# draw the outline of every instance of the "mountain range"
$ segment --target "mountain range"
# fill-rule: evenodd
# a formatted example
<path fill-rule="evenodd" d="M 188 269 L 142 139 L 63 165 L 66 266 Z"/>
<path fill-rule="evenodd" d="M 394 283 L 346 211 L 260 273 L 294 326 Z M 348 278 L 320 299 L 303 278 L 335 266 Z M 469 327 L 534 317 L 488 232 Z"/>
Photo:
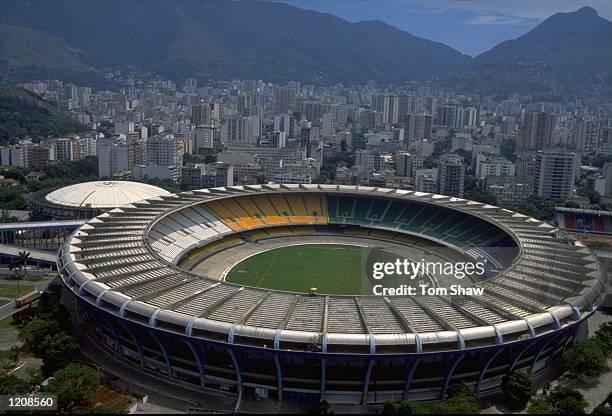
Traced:
<path fill-rule="evenodd" d="M 239 78 L 281 82 L 292 80 L 318 84 L 343 83 L 428 81 L 482 93 L 530 92 L 551 98 L 567 98 L 609 94 L 612 89 L 612 23 L 598 16 L 594 9 L 586 7 L 572 13 L 557 13 L 520 38 L 504 42 L 473 59 L 441 43 L 417 37 L 380 21 L 349 22 L 332 15 L 302 9 L 283 3 L 259 1 L 171 0 L 80 0 L 77 5 L 73 0 L 11 0 L 4 3 L 0 17 L 0 76 L 10 80 L 23 81 L 39 78 L 54 78 L 94 83 L 103 80 L 104 71 L 115 69 L 132 69 L 177 80 L 189 77 L 222 79 Z"/>
<path fill-rule="evenodd" d="M 472 69 L 447 77 L 445 81 L 448 86 L 483 93 L 487 91 L 502 94 L 514 92 L 527 93 L 553 98 L 565 98 L 609 96 L 612 91 L 612 22 L 598 16 L 597 11 L 589 7 L 584 7 L 575 12 L 555 14 L 521 37 L 503 42 L 476 57 Z"/>

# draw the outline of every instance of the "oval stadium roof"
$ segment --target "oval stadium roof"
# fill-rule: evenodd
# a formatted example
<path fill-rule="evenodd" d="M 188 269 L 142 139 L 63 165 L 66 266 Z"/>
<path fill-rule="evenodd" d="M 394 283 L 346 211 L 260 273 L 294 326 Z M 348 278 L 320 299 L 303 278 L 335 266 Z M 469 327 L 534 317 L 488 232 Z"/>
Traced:
<path fill-rule="evenodd" d="M 137 182 L 123 181 L 95 181 L 93 182 L 81 183 L 65 187 L 50 193 L 44 198 L 49 202 L 59 205 L 70 207 L 113 208 L 144 200 L 165 195 L 169 195 L 169 192 L 161 188 L 151 185 Z"/>

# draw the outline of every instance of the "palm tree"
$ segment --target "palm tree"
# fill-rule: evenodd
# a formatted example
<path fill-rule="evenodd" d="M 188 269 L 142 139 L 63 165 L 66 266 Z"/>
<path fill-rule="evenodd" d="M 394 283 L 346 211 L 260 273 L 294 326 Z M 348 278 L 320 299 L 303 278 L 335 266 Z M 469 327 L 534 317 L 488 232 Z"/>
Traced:
<path fill-rule="evenodd" d="M 19 262 L 20 262 L 24 269 L 24 278 L 28 277 L 27 276 L 27 263 L 30 258 L 30 252 L 23 250 L 18 253 L 19 258 Z"/>
<path fill-rule="evenodd" d="M 11 262 L 9 266 L 9 270 L 15 270 L 15 277 L 17 282 L 18 290 L 18 298 L 20 295 L 20 285 L 19 281 L 20 279 L 18 273 L 16 272 L 22 268 L 21 264 L 19 259 L 11 261 Z"/>
<path fill-rule="evenodd" d="M 3 209 L 2 209 L 0 213 L 0 223 L 5 223 L 16 222 L 17 220 L 18 219 L 14 216 L 11 216 L 9 212 L 7 210 Z"/>

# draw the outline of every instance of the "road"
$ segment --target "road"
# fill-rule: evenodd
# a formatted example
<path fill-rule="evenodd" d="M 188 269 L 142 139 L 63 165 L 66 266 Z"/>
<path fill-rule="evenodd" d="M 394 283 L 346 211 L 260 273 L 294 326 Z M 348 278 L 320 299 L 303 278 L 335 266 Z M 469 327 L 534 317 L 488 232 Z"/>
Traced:
<path fill-rule="evenodd" d="M 0 307 L 0 320 L 1 320 L 12 314 L 16 312 L 14 300 Z M 20 283 L 33 284 L 37 290 L 44 291 L 50 283 L 51 283 L 52 279 L 45 279 L 38 281 L 27 281 L 21 280 Z M 5 285 L 17 285 L 17 281 L 13 280 L 8 280 L 0 279 L 0 284 Z"/>

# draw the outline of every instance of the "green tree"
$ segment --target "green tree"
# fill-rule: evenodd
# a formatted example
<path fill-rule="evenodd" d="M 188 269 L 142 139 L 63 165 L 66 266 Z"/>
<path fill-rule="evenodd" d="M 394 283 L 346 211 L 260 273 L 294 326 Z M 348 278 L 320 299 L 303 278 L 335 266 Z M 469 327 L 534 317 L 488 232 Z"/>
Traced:
<path fill-rule="evenodd" d="M 59 332 L 60 328 L 58 323 L 52 320 L 46 319 L 39 317 L 34 317 L 23 326 L 20 331 L 18 337 L 24 344 L 25 348 L 31 351 L 36 355 L 41 354 L 41 346 L 43 341 L 46 337 Z"/>
<path fill-rule="evenodd" d="M 101 377 L 98 371 L 88 366 L 73 363 L 68 365 L 64 368 L 57 370 L 53 375 L 54 378 L 50 381 L 48 389 L 51 393 L 58 395 L 58 401 L 60 408 L 64 411 L 69 411 L 77 406 L 83 406 L 84 402 L 100 385 L 101 381 Z"/>
<path fill-rule="evenodd" d="M 437 141 L 434 145 L 434 147 L 432 155 L 433 159 L 437 160 L 442 154 L 446 153 L 451 150 L 452 145 L 452 141 L 451 137 L 447 137 L 441 141 Z"/>
<path fill-rule="evenodd" d="M 19 347 L 16 345 L 14 345 L 10 348 L 9 353 L 9 358 L 12 362 L 16 362 L 15 363 L 19 361 L 20 352 L 21 352 Z"/>
<path fill-rule="evenodd" d="M 5 210 L 7 209 L 2 209 L 0 212 L 0 223 L 8 223 L 15 222 L 18 220 L 17 217 L 10 215 L 9 211 Z"/>
<path fill-rule="evenodd" d="M 397 401 L 389 401 L 385 402 L 382 413 L 385 414 L 403 415 L 412 414 L 429 414 L 436 413 L 437 408 L 435 404 L 425 403 L 414 401 L 406 400 L 408 401 L 395 402 Z"/>
<path fill-rule="evenodd" d="M 552 388 L 548 396 L 548 399 L 551 405 L 561 414 L 584 414 L 588 404 L 580 392 L 573 388 L 565 386 L 558 385 Z"/>
<path fill-rule="evenodd" d="M 53 335 L 47 335 L 41 344 L 40 350 L 43 361 L 42 371 L 45 376 L 48 376 L 52 374 L 57 370 L 67 365 L 74 360 L 79 351 L 79 345 L 74 337 L 64 332 L 60 332 Z"/>
<path fill-rule="evenodd" d="M 516 371 L 505 375 L 502 379 L 501 387 L 506 403 L 512 407 L 518 409 L 525 407 L 534 394 L 534 390 L 531 378 L 526 372 Z"/>
<path fill-rule="evenodd" d="M 530 401 L 527 410 L 528 414 L 556 414 L 557 411 L 550 403 L 547 396 L 538 396 Z"/>
<path fill-rule="evenodd" d="M 497 197 L 491 191 L 487 189 L 482 189 L 474 188 L 464 193 L 464 198 L 470 200 L 492 205 L 497 205 Z"/>
<path fill-rule="evenodd" d="M 434 159 L 431 155 L 425 158 L 423 162 L 423 168 L 427 169 L 431 169 L 437 166 L 437 162 L 435 161 L 438 159 Z"/>
<path fill-rule="evenodd" d="M 605 353 L 609 356 L 612 352 L 612 322 L 607 322 L 602 324 L 599 329 L 595 333 L 595 337 L 600 341 Z"/>
<path fill-rule="evenodd" d="M 435 406 L 434 413 L 453 414 L 479 414 L 481 409 L 478 397 L 465 383 L 458 383 L 450 386 L 448 393 L 448 399 Z"/>
<path fill-rule="evenodd" d="M 18 252 L 18 258 L 24 270 L 24 278 L 28 277 L 27 276 L 27 264 L 30 258 L 30 252 L 26 251 L 27 250 L 23 250 Z"/>
<path fill-rule="evenodd" d="M 86 157 L 82 159 L 73 161 L 62 161 L 56 164 L 48 166 L 46 169 L 46 173 L 49 177 L 56 178 L 68 178 L 72 179 L 96 177 L 98 176 L 98 162 L 96 157 Z"/>
<path fill-rule="evenodd" d="M 542 220 L 551 220 L 554 215 L 555 208 L 559 203 L 556 201 L 536 197 L 532 197 L 524 204 L 517 206 L 508 206 L 517 212 Z"/>
<path fill-rule="evenodd" d="M 584 414 L 588 404 L 581 393 L 575 389 L 567 386 L 557 385 L 545 394 L 538 396 L 531 401 L 528 407 L 528 413 L 533 414 Z"/>
<path fill-rule="evenodd" d="M 585 197 L 589 199 L 590 204 L 595 205 L 600 203 L 601 201 L 601 195 L 596 191 L 592 189 L 588 188 L 580 188 L 577 192 L 579 196 Z"/>
<path fill-rule="evenodd" d="M 588 339 L 576 342 L 569 352 L 567 361 L 568 363 L 568 369 L 570 373 L 576 376 L 596 377 L 603 373 L 607 368 L 607 361 L 608 355 L 606 352 L 604 343 L 596 338 L 588 338 Z"/>
<path fill-rule="evenodd" d="M 0 394 L 5 395 L 14 395 L 27 393 L 29 390 L 29 384 L 25 381 L 11 374 L 12 375 L 0 375 Z"/>
<path fill-rule="evenodd" d="M 15 280 L 17 281 L 18 291 L 18 298 L 21 294 L 20 283 L 20 278 L 21 278 L 18 272 L 19 272 L 21 268 L 21 264 L 18 258 L 10 262 L 9 266 L 9 270 L 14 270 L 15 276 Z"/>
<path fill-rule="evenodd" d="M 5 210 L 23 210 L 27 208 L 27 205 L 23 195 L 25 194 L 25 190 L 23 186 L 17 186 L 13 187 L 6 187 L 0 188 L 0 209 Z"/>
<path fill-rule="evenodd" d="M 44 381 L 44 376 L 39 368 L 27 368 L 25 371 L 27 376 L 27 380 L 30 386 L 31 390 L 34 386 L 39 385 Z"/>
<path fill-rule="evenodd" d="M 215 154 L 209 154 L 204 157 L 204 163 L 206 164 L 213 163 L 217 162 L 217 155 Z"/>
<path fill-rule="evenodd" d="M 480 414 L 480 404 L 477 396 L 468 386 L 463 383 L 458 383 L 450 386 L 447 392 L 447 399 L 440 403 L 436 404 L 423 403 L 414 401 L 388 401 L 384 403 L 383 414 L 395 414 L 399 415 L 414 414 Z"/>
<path fill-rule="evenodd" d="M 564 204 L 564 207 L 569 208 L 580 208 L 580 205 L 574 201 L 572 200 L 568 201 Z"/>

